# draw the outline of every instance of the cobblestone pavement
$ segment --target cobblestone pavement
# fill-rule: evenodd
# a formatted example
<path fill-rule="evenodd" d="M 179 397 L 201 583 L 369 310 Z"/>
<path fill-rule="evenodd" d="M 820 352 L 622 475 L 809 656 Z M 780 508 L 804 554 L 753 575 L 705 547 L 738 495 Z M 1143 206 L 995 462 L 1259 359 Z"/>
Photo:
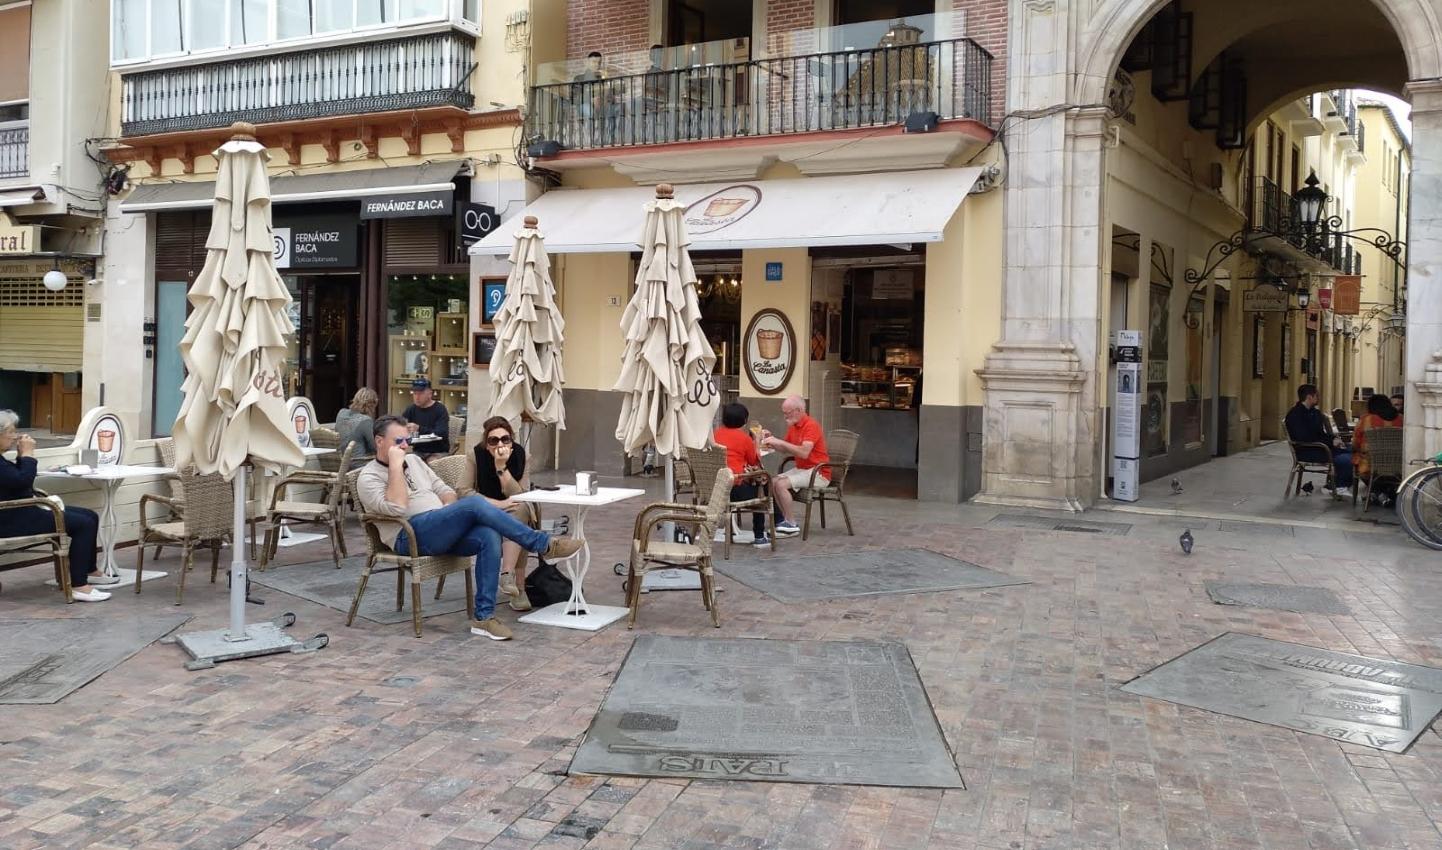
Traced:
<path fill-rule="evenodd" d="M 1125 694 L 1117 686 L 1220 633 L 1234 631 L 1376 657 L 1442 667 L 1442 578 L 1437 555 L 1408 545 L 1393 531 L 1301 527 L 1096 512 L 1066 520 L 1131 523 L 1122 536 L 994 525 L 993 515 L 1033 511 L 946 507 L 872 498 L 855 501 L 856 538 L 834 528 L 780 544 L 783 552 L 923 546 L 1030 580 L 1028 586 L 785 605 L 723 577 L 722 630 L 712 630 L 695 593 L 654 593 L 645 597 L 636 633 L 618 624 L 595 634 L 521 625 L 510 644 L 472 638 L 460 614 L 428 619 L 420 640 L 405 625 L 344 627 L 342 613 L 261 588 L 269 603 L 251 616 L 296 612 L 296 633 L 329 632 L 331 646 L 310 656 L 275 656 L 186 673 L 178 647 L 155 644 L 56 705 L 0 708 L 0 848 L 485 848 L 751 848 L 987 848 L 995 850 L 1042 848 L 1442 848 L 1442 740 L 1429 729 L 1407 754 L 1395 755 Z M 641 632 L 701 636 L 905 640 L 969 789 L 953 791 L 566 776 L 566 767 L 634 636 Z M 171 610 L 176 555 L 168 551 L 159 564 L 173 575 L 101 605 L 61 605 L 38 568 L 4 575 L 3 617 L 117 617 L 139 610 Z M 1215 579 L 1316 585 L 1334 590 L 1352 609 L 1346 617 L 1212 605 L 1202 583 Z M 621 604 L 620 582 L 608 569 L 623 554 L 637 503 L 622 503 L 589 518 L 595 557 L 587 595 L 600 603 Z M 197 616 L 187 629 L 225 623 L 224 584 L 209 586 L 198 571 L 183 608 Z M 282 551 L 282 562 L 314 560 L 326 552 L 313 546 Z M 1194 529 L 1196 552 L 1183 557 L 1175 541 L 1184 526 Z M 734 559 L 770 557 L 741 546 Z"/>

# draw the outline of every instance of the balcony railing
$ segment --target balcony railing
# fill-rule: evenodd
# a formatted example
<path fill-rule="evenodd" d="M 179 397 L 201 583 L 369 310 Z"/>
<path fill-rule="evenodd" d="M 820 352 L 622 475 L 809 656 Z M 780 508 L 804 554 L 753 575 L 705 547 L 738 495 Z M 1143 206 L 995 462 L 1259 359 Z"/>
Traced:
<path fill-rule="evenodd" d="M 28 176 L 29 172 L 29 131 L 28 122 L 0 122 L 0 179 Z"/>
<path fill-rule="evenodd" d="M 1326 219 L 1319 223 L 1315 232 L 1310 234 L 1303 230 L 1295 196 L 1283 192 L 1278 184 L 1269 178 L 1262 177 L 1257 180 L 1250 203 L 1248 230 L 1255 235 L 1276 237 L 1321 261 L 1344 274 L 1359 274 L 1361 256 L 1342 234 L 1330 230 Z"/>
<path fill-rule="evenodd" d="M 533 86 L 527 122 L 527 137 L 553 141 L 570 150 L 811 132 L 895 124 L 915 113 L 935 112 L 942 119 L 967 118 L 990 124 L 992 55 L 969 38 L 662 70 L 605 78 Z"/>
<path fill-rule="evenodd" d="M 475 102 L 467 81 L 473 66 L 474 38 L 460 33 L 451 32 L 262 57 L 124 74 L 122 78 L 122 135 L 129 136 L 224 127 L 236 121 L 266 123 L 449 105 L 469 109 Z"/>

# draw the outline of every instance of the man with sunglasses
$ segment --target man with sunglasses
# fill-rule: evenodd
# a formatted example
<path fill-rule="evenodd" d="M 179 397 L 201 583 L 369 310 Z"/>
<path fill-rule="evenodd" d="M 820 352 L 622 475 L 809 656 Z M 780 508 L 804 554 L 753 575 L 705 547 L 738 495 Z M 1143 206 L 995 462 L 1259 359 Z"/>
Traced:
<path fill-rule="evenodd" d="M 511 630 L 494 617 L 499 578 L 502 538 L 516 542 L 524 549 L 555 561 L 575 556 L 584 542 L 575 538 L 556 538 L 528 527 L 476 494 L 461 499 L 421 460 L 412 454 L 408 423 L 402 417 L 385 416 L 375 423 L 376 458 L 359 471 L 356 488 L 364 511 L 377 518 L 375 525 L 384 542 L 399 554 L 409 554 L 414 544 L 397 521 L 386 521 L 384 517 L 405 518 L 416 532 L 422 555 L 475 555 L 476 596 L 470 632 L 498 641 L 512 638 Z"/>

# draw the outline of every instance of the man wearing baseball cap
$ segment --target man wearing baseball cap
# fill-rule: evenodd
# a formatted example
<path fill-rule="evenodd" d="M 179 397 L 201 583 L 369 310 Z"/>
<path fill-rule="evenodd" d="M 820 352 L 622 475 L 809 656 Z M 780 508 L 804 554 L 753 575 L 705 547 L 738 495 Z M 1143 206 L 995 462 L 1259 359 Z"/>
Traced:
<path fill-rule="evenodd" d="M 433 455 L 445 455 L 450 453 L 449 434 L 449 414 L 447 408 L 435 398 L 431 382 L 428 378 L 420 377 L 412 381 L 411 388 L 413 403 L 404 410 L 402 416 L 411 426 L 412 435 L 437 435 L 441 440 L 422 443 L 417 453 L 425 459 Z"/>

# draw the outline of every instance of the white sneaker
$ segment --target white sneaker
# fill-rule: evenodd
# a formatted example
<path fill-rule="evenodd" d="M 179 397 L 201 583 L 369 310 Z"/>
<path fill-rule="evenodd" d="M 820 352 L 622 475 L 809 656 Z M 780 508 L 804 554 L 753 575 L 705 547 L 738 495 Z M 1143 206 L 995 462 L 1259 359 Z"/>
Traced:
<path fill-rule="evenodd" d="M 1352 496 L 1352 492 L 1351 488 L 1345 487 L 1335 489 L 1335 495 L 1339 498 L 1349 498 Z"/>
<path fill-rule="evenodd" d="M 106 592 L 93 588 L 87 591 L 72 590 L 72 599 L 79 602 L 101 602 L 109 599 L 112 595 Z"/>
<path fill-rule="evenodd" d="M 91 586 L 105 586 L 117 584 L 121 581 L 118 576 L 112 576 L 103 574 L 91 575 L 87 576 L 87 583 Z"/>

